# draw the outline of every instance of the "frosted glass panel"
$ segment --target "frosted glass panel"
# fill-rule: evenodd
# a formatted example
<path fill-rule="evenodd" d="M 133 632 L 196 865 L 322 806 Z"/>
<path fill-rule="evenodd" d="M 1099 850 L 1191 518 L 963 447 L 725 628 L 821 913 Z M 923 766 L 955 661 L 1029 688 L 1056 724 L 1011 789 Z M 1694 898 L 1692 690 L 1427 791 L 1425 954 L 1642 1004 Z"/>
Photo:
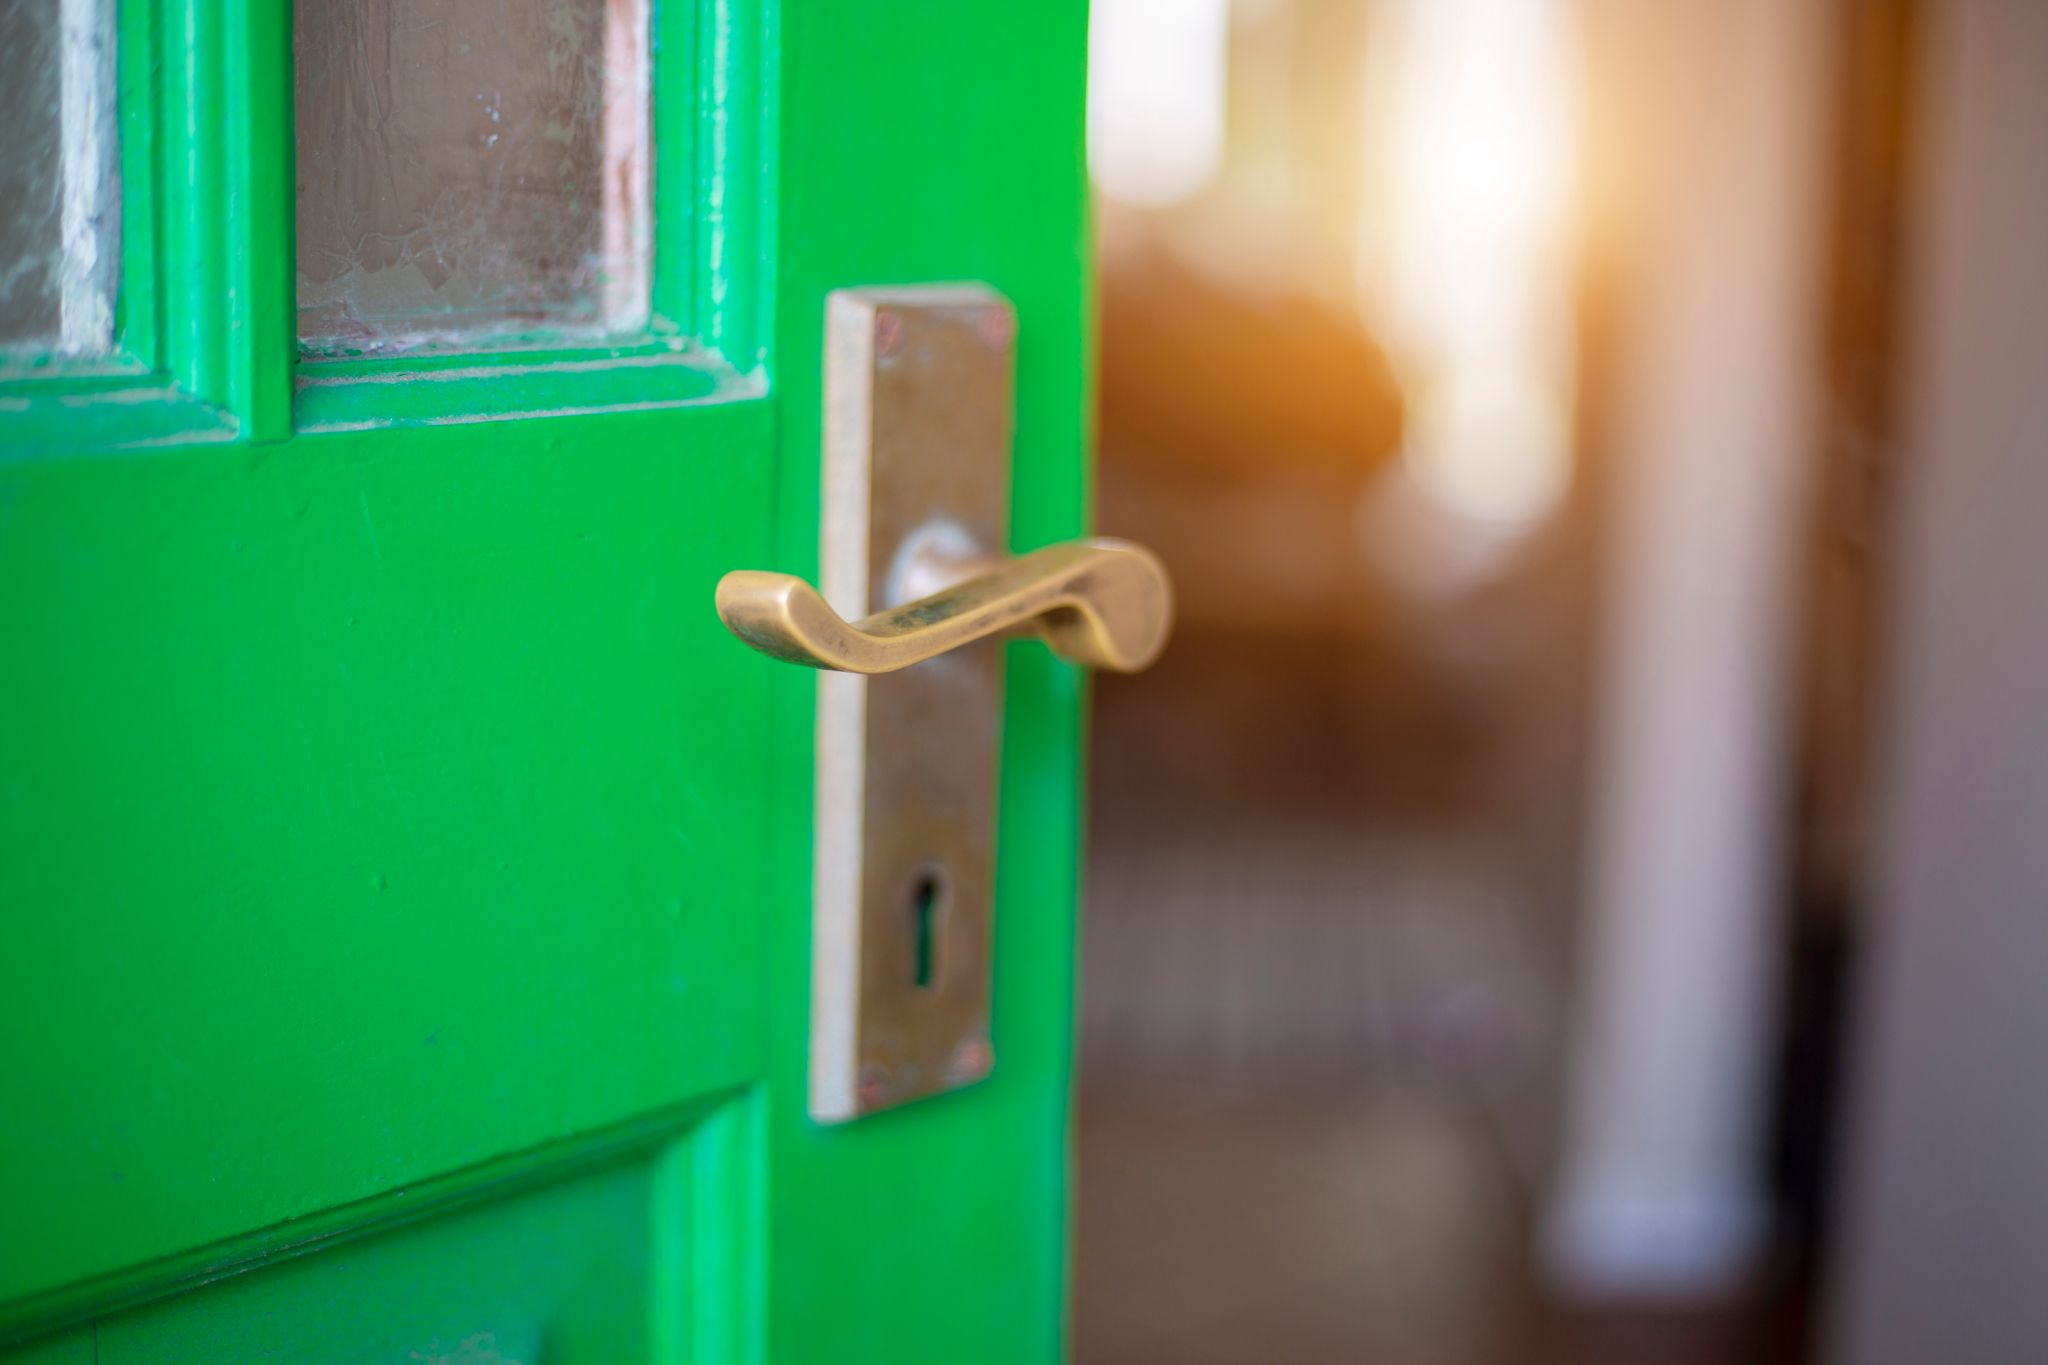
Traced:
<path fill-rule="evenodd" d="M 0 0 L 0 356 L 12 359 L 102 355 L 112 347 L 118 255 L 118 212 L 112 0 Z"/>
<path fill-rule="evenodd" d="M 298 321 L 303 344 L 312 354 L 465 348 L 521 334 L 594 338 L 634 333 L 647 321 L 649 261 L 647 0 L 295 0 Z"/>

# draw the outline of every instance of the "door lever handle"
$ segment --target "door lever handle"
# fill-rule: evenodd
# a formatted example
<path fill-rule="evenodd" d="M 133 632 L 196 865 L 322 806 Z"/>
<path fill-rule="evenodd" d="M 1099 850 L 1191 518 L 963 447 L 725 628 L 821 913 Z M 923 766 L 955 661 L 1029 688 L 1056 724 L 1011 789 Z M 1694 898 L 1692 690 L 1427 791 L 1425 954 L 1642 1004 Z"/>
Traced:
<path fill-rule="evenodd" d="M 1164 647 L 1173 615 L 1172 589 L 1165 568 L 1151 552 L 1125 541 L 1094 539 L 1057 544 L 1014 558 L 969 564 L 964 577 L 937 592 L 850 623 L 833 610 L 810 584 L 788 574 L 750 570 L 728 572 L 716 587 L 716 606 L 723 623 L 744 642 L 775 658 L 820 669 L 862 674 L 892 673 L 979 639 L 1022 629 L 1035 630 L 1059 656 L 1083 665 L 1130 673 L 1147 667 Z"/>

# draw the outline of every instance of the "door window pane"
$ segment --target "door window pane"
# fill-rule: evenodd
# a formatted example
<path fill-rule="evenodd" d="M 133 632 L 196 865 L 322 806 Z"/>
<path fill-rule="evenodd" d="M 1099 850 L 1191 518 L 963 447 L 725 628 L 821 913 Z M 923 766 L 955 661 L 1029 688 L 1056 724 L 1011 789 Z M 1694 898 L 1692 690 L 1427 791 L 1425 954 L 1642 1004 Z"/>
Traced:
<path fill-rule="evenodd" d="M 0 0 L 0 355 L 13 360 L 102 355 L 112 347 L 118 255 L 118 205 L 112 0 Z"/>
<path fill-rule="evenodd" d="M 295 0 L 298 290 L 301 342 L 315 354 L 465 348 L 522 334 L 598 338 L 635 333 L 648 321 L 649 145 L 647 0 Z"/>

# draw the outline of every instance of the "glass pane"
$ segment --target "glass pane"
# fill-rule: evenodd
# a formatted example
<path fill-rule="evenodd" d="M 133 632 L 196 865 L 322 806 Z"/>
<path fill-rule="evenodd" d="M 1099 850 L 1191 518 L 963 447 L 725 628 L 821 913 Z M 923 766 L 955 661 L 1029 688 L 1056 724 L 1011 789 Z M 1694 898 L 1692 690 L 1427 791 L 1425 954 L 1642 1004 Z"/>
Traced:
<path fill-rule="evenodd" d="M 118 268 L 118 212 L 112 0 L 0 0 L 0 355 L 18 359 L 105 354 L 113 343 L 114 291 Z"/>
<path fill-rule="evenodd" d="M 637 331 L 647 320 L 649 231 L 647 0 L 295 0 L 299 332 L 307 351 L 327 354 L 460 347 L 523 333 L 595 338 Z"/>

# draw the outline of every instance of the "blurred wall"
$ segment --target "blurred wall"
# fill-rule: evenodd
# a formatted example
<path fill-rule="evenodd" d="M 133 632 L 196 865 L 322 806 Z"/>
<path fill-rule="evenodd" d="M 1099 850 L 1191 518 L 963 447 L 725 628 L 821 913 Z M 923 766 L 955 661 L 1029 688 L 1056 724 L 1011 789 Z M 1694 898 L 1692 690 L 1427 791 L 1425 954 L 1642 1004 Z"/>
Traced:
<path fill-rule="evenodd" d="M 2048 859 L 2048 339 L 2048 6 L 2015 0 L 1944 0 L 1925 9 L 1923 194 L 1919 213 L 1908 402 L 1911 482 L 1903 499 L 1888 782 L 1879 831 L 1872 968 L 1862 989 L 1849 1183 L 1844 1191 L 1832 1356 L 1848 1365 L 1991 1364 L 2048 1361 Z"/>

